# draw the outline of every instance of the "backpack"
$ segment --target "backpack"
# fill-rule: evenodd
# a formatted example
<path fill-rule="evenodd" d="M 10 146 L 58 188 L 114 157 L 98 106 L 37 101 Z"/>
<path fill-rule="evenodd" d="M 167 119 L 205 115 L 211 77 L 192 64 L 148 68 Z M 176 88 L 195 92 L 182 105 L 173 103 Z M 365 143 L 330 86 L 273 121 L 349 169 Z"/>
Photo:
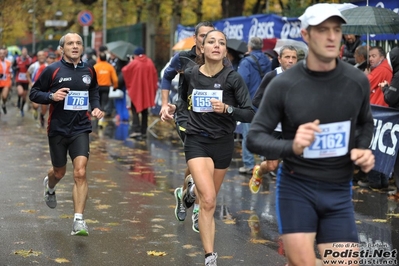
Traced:
<path fill-rule="evenodd" d="M 258 59 L 253 55 L 251 54 L 248 56 L 252 56 L 251 57 L 255 62 L 257 66 L 259 74 L 261 79 L 263 79 L 263 78 L 265 74 L 265 73 L 262 72 Z"/>

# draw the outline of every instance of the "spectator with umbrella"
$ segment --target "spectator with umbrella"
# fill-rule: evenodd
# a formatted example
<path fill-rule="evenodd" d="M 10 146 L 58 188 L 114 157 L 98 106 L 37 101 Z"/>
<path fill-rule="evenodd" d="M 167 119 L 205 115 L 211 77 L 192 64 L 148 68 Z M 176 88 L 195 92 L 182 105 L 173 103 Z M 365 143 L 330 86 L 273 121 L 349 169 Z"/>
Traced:
<path fill-rule="evenodd" d="M 227 43 L 227 48 L 228 54 L 227 52 L 227 57 L 230 61 L 234 70 L 236 71 L 238 70 L 238 66 L 245 53 L 247 52 L 247 44 L 244 42 L 240 40 L 234 39 L 229 39 Z"/>
<path fill-rule="evenodd" d="M 340 58 L 344 61 L 354 65 L 356 64 L 355 59 L 355 52 L 356 48 L 363 45 L 364 44 L 359 35 L 351 34 L 344 34 L 343 36 L 343 40 L 344 40 L 343 44 L 341 47 Z"/>

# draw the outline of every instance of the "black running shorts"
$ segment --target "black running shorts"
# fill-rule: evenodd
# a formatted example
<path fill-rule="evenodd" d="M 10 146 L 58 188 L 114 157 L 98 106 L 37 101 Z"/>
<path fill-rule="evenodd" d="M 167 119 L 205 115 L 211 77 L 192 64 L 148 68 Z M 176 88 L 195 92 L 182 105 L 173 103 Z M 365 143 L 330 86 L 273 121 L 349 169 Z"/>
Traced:
<path fill-rule="evenodd" d="M 89 143 L 89 133 L 83 133 L 72 137 L 68 137 L 60 136 L 49 137 L 49 144 L 51 160 L 53 167 L 62 167 L 66 165 L 67 161 L 67 153 L 69 150 L 69 155 L 72 161 L 78 156 L 84 156 L 88 158 L 90 150 Z"/>
<path fill-rule="evenodd" d="M 210 157 L 213 161 L 216 169 L 224 169 L 228 168 L 231 162 L 234 149 L 234 138 L 233 133 L 217 139 L 210 138 L 205 136 L 197 135 L 192 135 L 186 134 L 184 145 L 185 156 L 187 162 L 191 159 L 201 157 Z"/>

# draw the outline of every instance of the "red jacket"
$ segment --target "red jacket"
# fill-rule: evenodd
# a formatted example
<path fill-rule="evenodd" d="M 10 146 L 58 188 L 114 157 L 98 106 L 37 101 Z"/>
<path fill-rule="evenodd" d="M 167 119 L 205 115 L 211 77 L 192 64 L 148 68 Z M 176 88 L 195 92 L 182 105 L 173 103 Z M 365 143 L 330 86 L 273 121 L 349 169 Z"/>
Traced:
<path fill-rule="evenodd" d="M 132 102 L 136 109 L 137 113 L 139 113 L 143 110 L 155 105 L 155 97 L 158 85 L 158 78 L 157 71 L 151 59 L 143 55 L 134 57 L 136 58 L 129 63 L 129 64 L 122 68 L 122 72 L 123 76 L 126 86 L 128 94 Z"/>
<path fill-rule="evenodd" d="M 386 59 L 384 59 L 381 63 L 380 65 L 379 65 L 368 74 L 368 78 L 370 83 L 370 102 L 371 104 L 383 106 L 388 107 L 388 105 L 385 101 L 384 99 L 384 95 L 381 89 L 378 85 L 380 83 L 384 81 L 385 79 L 390 85 L 393 74 L 392 70 L 389 65 Z"/>

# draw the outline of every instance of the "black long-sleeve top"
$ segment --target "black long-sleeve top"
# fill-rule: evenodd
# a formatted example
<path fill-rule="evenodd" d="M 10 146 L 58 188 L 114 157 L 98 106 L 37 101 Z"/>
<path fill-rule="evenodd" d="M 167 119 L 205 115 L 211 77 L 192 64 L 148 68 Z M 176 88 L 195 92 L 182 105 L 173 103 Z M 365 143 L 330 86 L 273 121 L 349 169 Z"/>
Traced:
<path fill-rule="evenodd" d="M 216 139 L 229 134 L 233 134 L 236 127 L 236 121 L 246 122 L 250 122 L 254 116 L 255 112 L 252 107 L 248 89 L 241 76 L 236 72 L 227 67 L 212 77 L 207 77 L 198 70 L 199 65 L 185 70 L 184 79 L 182 86 L 182 100 L 187 102 L 189 114 L 186 130 L 186 134 L 197 134 L 206 135 L 212 138 Z M 219 90 L 223 90 L 223 103 L 230 106 L 234 106 L 234 111 L 232 115 L 225 113 L 220 113 L 210 112 L 206 113 L 194 112 L 192 108 L 191 96 L 194 88 L 210 89 Z M 229 72 L 225 80 L 220 82 L 218 77 L 227 71 Z M 194 82 L 194 75 L 196 75 L 196 82 Z"/>
<path fill-rule="evenodd" d="M 352 66 L 337 59 L 337 66 L 334 70 L 326 72 L 315 72 L 307 69 L 305 63 L 298 64 L 274 78 L 266 89 L 258 110 L 251 125 L 247 140 L 247 147 L 251 152 L 262 155 L 269 159 L 284 158 L 283 170 L 291 174 L 308 178 L 330 182 L 345 182 L 351 179 L 353 172 L 353 164 L 350 158 L 350 150 L 354 148 L 368 148 L 371 141 L 373 130 L 373 121 L 369 101 L 370 84 L 362 72 Z M 348 153 L 343 156 L 318 159 L 307 159 L 300 155 L 295 155 L 292 148 L 295 135 L 299 126 L 305 123 L 311 122 L 319 118 L 321 124 L 346 121 L 351 121 Z M 275 139 L 271 134 L 281 120 L 283 139 Z"/>
<path fill-rule="evenodd" d="M 71 63 L 69 63 L 62 59 L 46 67 L 33 85 L 29 97 L 31 101 L 41 104 L 50 104 L 49 118 L 49 122 L 47 130 L 49 136 L 53 136 L 60 135 L 70 137 L 85 132 L 91 132 L 92 128 L 90 115 L 87 110 L 74 111 L 72 110 L 64 110 L 64 100 L 56 102 L 49 99 L 50 93 L 54 93 L 61 88 L 70 88 L 71 91 L 88 91 L 88 99 L 91 109 L 100 108 L 98 87 L 96 73 L 92 67 L 82 62 L 75 66 Z"/>

